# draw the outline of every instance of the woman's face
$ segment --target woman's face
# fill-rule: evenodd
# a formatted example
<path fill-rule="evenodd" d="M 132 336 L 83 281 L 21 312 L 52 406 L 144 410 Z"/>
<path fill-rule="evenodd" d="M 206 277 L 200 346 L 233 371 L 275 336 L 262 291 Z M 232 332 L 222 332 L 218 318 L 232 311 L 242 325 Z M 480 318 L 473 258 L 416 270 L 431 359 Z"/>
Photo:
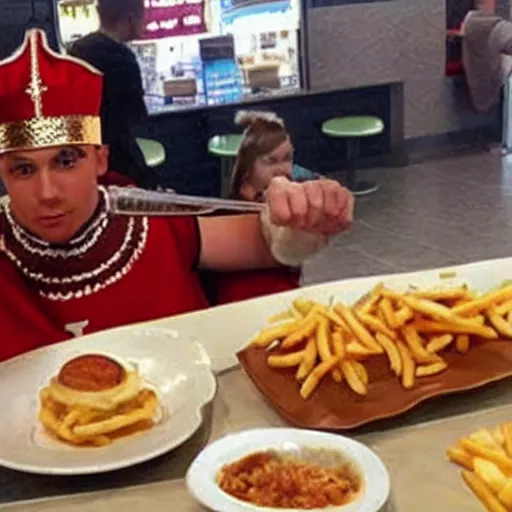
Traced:
<path fill-rule="evenodd" d="M 263 194 L 270 184 L 272 178 L 279 176 L 287 177 L 291 179 L 292 175 L 293 157 L 293 148 L 289 136 L 286 140 L 269 153 L 258 157 L 256 160 L 248 181 L 241 189 L 241 194 L 244 199 L 253 201 L 260 200 Z"/>

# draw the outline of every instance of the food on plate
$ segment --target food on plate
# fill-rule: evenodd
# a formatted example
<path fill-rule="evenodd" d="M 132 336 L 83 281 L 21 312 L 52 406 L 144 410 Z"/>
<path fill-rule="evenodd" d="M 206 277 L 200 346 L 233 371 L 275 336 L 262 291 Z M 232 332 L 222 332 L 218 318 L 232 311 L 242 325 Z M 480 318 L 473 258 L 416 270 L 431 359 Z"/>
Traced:
<path fill-rule="evenodd" d="M 332 378 L 335 382 L 346 385 L 357 395 L 366 396 L 371 380 L 366 363 L 378 356 L 387 358 L 390 368 L 405 389 L 413 388 L 418 380 L 440 374 L 450 367 L 442 355 L 451 350 L 464 356 L 477 343 L 498 339 L 512 339 L 512 284 L 507 284 L 486 294 L 479 296 L 465 285 L 450 288 L 410 289 L 405 292 L 391 290 L 380 283 L 350 307 L 345 304 L 331 300 L 329 305 L 301 298 L 294 300 L 290 308 L 273 316 L 268 327 L 261 330 L 252 341 L 253 346 L 266 351 L 267 365 L 277 369 L 296 369 L 295 377 L 300 385 L 300 395 L 307 400 L 324 378 Z"/>
<path fill-rule="evenodd" d="M 338 464 L 322 466 L 272 451 L 261 451 L 249 455 L 222 468 L 217 475 L 217 484 L 226 493 L 240 500 L 262 507 L 296 509 L 314 509 L 345 505 L 356 499 L 362 488 L 362 478 L 351 462 L 338 460 Z M 326 454 L 328 458 L 335 454 Z"/>
<path fill-rule="evenodd" d="M 449 447 L 446 453 L 448 459 L 462 467 L 461 475 L 465 483 L 478 498 L 489 512 L 512 512 L 512 423 L 508 422 L 491 429 L 483 428 L 464 438 L 459 439 L 457 446 Z"/>
<path fill-rule="evenodd" d="M 57 375 L 51 378 L 49 384 L 40 391 L 39 420 L 48 434 L 57 439 L 73 445 L 98 446 L 108 445 L 114 440 L 152 427 L 158 404 L 157 396 L 153 390 L 149 389 L 137 371 L 105 355 L 90 354 L 77 357 L 65 363 Z"/>

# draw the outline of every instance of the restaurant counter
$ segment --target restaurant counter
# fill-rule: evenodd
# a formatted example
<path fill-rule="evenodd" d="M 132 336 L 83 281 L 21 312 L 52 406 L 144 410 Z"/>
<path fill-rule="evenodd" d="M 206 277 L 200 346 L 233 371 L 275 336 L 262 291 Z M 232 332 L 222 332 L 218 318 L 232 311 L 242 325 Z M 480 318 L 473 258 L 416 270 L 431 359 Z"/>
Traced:
<path fill-rule="evenodd" d="M 185 107 L 177 110 L 170 105 L 152 114 L 137 136 L 158 140 L 166 147 L 166 161 L 156 169 L 163 187 L 177 190 L 182 193 L 209 196 L 219 196 L 221 185 L 221 164 L 220 159 L 208 153 L 208 141 L 212 136 L 241 131 L 234 121 L 236 112 L 242 108 L 260 109 L 270 109 L 283 118 L 290 132 L 295 148 L 296 163 L 311 170 L 326 174 L 342 170 L 346 159 L 346 140 L 323 136 L 321 129 L 322 123 L 329 118 L 347 115 L 372 115 L 381 118 L 385 127 L 383 133 L 374 137 L 367 137 L 361 140 L 359 165 L 402 165 L 406 163 L 404 141 L 403 82 L 391 82 L 371 86 L 336 90 L 282 91 L 274 96 L 252 97 L 241 103 L 212 106 Z"/>
<path fill-rule="evenodd" d="M 481 504 L 464 486 L 457 467 L 446 460 L 445 449 L 459 438 L 485 425 L 493 425 L 510 420 L 510 404 L 512 397 L 512 387 L 509 381 L 479 391 L 436 400 L 404 416 L 368 427 L 351 435 L 369 446 L 379 455 L 390 472 L 392 493 L 385 512 L 422 512 L 463 510 L 468 512 L 481 510 Z M 184 480 L 180 478 L 152 484 L 63 498 L 6 505 L 0 508 L 8 512 L 103 512 L 114 510 L 126 512 L 145 512 L 150 505 L 152 512 L 200 512 L 204 510 L 187 491 Z M 222 374 L 218 380 L 218 392 L 215 398 L 210 440 L 214 440 L 226 434 L 249 428 L 287 425 L 268 405 L 249 380 L 238 368 Z M 178 458 L 176 462 L 184 472 L 185 468 Z M 194 454 L 181 455 L 189 461 Z"/>
<path fill-rule="evenodd" d="M 231 103 L 224 105 L 210 105 L 186 103 L 180 103 L 157 106 L 148 106 L 149 117 L 151 117 L 169 114 L 182 111 L 198 111 L 206 109 L 212 109 L 224 106 L 234 106 L 238 108 L 250 108 L 250 104 L 266 102 L 271 103 L 275 101 L 291 97 L 304 97 L 313 94 L 325 93 L 331 90 L 315 90 L 315 91 L 300 89 L 277 89 L 274 91 L 249 94 L 242 98 L 239 102 Z"/>
<path fill-rule="evenodd" d="M 0 502 L 6 502 L 0 509 L 9 512 L 98 512 L 121 509 L 125 512 L 145 512 L 150 502 L 151 512 L 199 512 L 203 510 L 188 493 L 183 479 L 191 462 L 207 443 L 231 433 L 251 428 L 289 426 L 269 404 L 238 364 L 236 354 L 267 321 L 269 317 L 287 309 L 293 299 L 300 296 L 324 303 L 335 298 L 351 304 L 381 282 L 393 289 L 402 290 L 414 285 L 432 286 L 443 276 L 451 275 L 448 285 L 462 282 L 481 293 L 495 287 L 512 273 L 512 257 L 499 260 L 485 261 L 454 267 L 387 276 L 374 276 L 321 284 L 302 289 L 148 322 L 137 326 L 126 326 L 89 337 L 127 337 L 133 329 L 170 329 L 184 340 L 191 339 L 200 341 L 208 355 L 217 380 L 217 391 L 211 406 L 205 408 L 202 427 L 182 446 L 156 459 L 121 471 L 80 477 L 38 476 L 0 470 Z M 476 511 L 481 510 L 481 505 L 465 486 L 459 475 L 459 468 L 446 460 L 445 450 L 480 428 L 506 422 L 511 419 L 512 379 L 491 383 L 496 375 L 489 374 L 484 387 L 444 396 L 438 382 L 429 389 L 441 396 L 424 401 L 406 412 L 392 416 L 396 411 L 389 410 L 389 417 L 343 433 L 371 447 L 383 461 L 390 473 L 392 493 L 386 510 L 399 512 Z M 362 400 L 358 404 L 369 415 L 366 419 L 375 418 Z M 67 342 L 78 344 L 87 343 L 87 338 Z M 472 382 L 473 386 L 484 381 L 480 379 Z M 382 394 L 392 387 L 381 387 Z"/>

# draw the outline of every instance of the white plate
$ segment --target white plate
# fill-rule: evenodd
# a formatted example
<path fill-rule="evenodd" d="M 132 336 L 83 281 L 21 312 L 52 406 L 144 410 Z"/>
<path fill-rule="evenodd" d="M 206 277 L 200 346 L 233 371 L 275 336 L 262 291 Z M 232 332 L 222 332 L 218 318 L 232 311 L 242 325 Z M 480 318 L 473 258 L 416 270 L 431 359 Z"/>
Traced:
<path fill-rule="evenodd" d="M 199 343 L 181 339 L 175 331 L 155 328 L 132 328 L 117 332 L 106 331 L 83 339 L 78 339 L 25 354 L 0 365 L 0 400 L 4 421 L 0 423 L 0 465 L 13 469 L 32 473 L 68 475 L 97 473 L 119 469 L 149 460 L 167 452 L 189 439 L 202 423 L 202 407 L 213 399 L 216 389 L 216 381 L 211 371 L 209 358 Z M 108 446 L 100 448 L 72 447 L 50 439 L 42 430 L 38 422 L 38 392 L 59 369 L 64 362 L 83 353 L 107 353 L 136 365 L 145 381 L 157 390 L 162 408 L 161 418 L 154 427 L 146 431 L 116 441 Z"/>
<path fill-rule="evenodd" d="M 223 492 L 216 484 L 216 475 L 224 465 L 240 459 L 252 453 L 268 449 L 291 449 L 295 445 L 312 448 L 321 448 L 339 451 L 358 466 L 363 476 L 364 482 L 363 491 L 358 499 L 344 506 L 328 508 L 329 512 L 376 512 L 383 507 L 389 495 L 390 489 L 389 475 L 384 465 L 377 455 L 363 444 L 342 436 L 312 431 L 296 429 L 269 428 L 251 430 L 227 436 L 209 445 L 199 454 L 190 467 L 186 477 L 187 487 L 200 503 L 217 512 L 291 512 L 291 509 L 282 509 L 258 507 L 236 499 Z M 312 509 L 324 512 L 328 509 Z"/>

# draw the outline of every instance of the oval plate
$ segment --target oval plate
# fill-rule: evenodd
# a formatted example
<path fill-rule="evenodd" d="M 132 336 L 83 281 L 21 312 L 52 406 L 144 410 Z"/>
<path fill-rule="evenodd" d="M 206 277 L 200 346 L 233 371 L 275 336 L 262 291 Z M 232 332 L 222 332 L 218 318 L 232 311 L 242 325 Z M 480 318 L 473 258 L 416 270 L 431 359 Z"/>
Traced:
<path fill-rule="evenodd" d="M 249 430 L 227 436 L 208 445 L 197 457 L 189 468 L 186 478 L 187 487 L 200 503 L 217 512 L 305 512 L 292 509 L 280 509 L 255 506 L 233 498 L 219 488 L 216 483 L 216 475 L 224 465 L 240 459 L 252 453 L 268 449 L 287 450 L 290 444 L 312 448 L 320 448 L 338 451 L 354 462 L 360 468 L 364 481 L 364 490 L 358 499 L 344 506 L 328 508 L 329 512 L 376 512 L 384 506 L 390 491 L 390 482 L 387 470 L 376 454 L 363 444 L 343 436 L 306 430 L 279 428 Z M 309 512 L 316 511 L 324 511 L 327 509 L 310 509 Z"/>
<path fill-rule="evenodd" d="M 1 364 L 2 385 L 0 389 L 0 400 L 3 416 L 10 419 L 0 425 L 0 465 L 16 470 L 39 474 L 72 475 L 98 473 L 120 469 L 149 460 L 167 452 L 188 440 L 201 425 L 203 407 L 213 399 L 216 389 L 216 380 L 211 370 L 209 358 L 200 344 L 186 339 L 180 339 L 178 334 L 172 330 L 153 328 L 128 328 L 121 331 L 106 331 L 81 339 L 77 339 L 31 352 Z M 148 384 L 155 388 L 159 396 L 161 408 L 161 417 L 155 426 L 146 431 L 120 439 L 105 447 L 73 447 L 50 439 L 43 431 L 37 419 L 39 406 L 38 393 L 59 370 L 64 362 L 83 353 L 100 353 L 109 354 L 137 366 L 141 375 Z"/>

